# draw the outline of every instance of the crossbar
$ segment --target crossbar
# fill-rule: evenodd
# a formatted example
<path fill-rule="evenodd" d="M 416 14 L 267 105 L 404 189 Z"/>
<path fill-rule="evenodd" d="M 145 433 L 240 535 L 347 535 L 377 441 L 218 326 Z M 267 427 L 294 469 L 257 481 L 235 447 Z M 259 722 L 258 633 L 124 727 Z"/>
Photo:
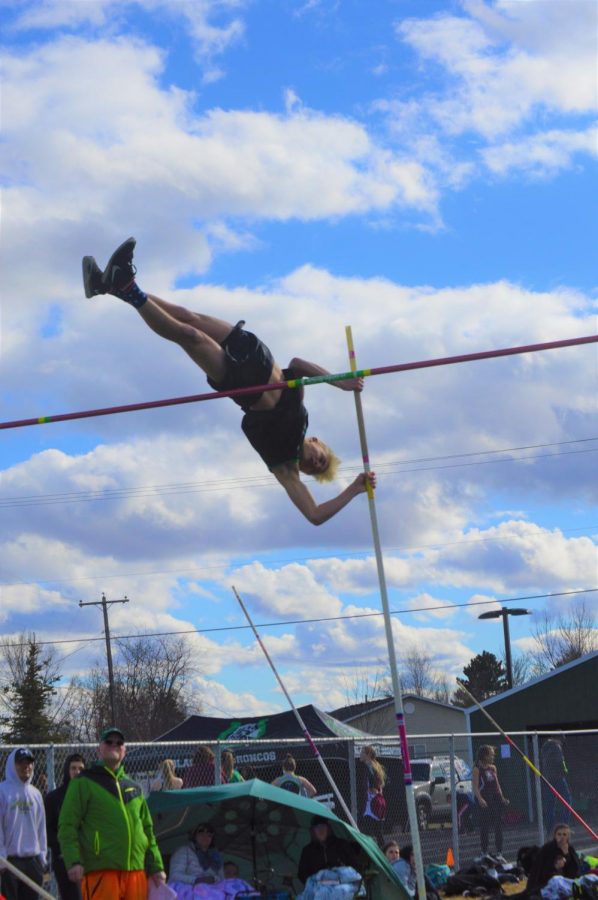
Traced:
<path fill-rule="evenodd" d="M 313 376 L 270 383 L 265 385 L 251 386 L 224 391 L 218 391 L 186 396 L 75 412 L 10 421 L 0 422 L 0 430 L 88 418 L 186 404 L 267 391 L 278 390 L 366 377 L 476 361 L 493 358 L 537 352 L 587 344 L 598 342 L 598 334 L 554 341 L 425 360 L 416 361 L 341 373 Z"/>

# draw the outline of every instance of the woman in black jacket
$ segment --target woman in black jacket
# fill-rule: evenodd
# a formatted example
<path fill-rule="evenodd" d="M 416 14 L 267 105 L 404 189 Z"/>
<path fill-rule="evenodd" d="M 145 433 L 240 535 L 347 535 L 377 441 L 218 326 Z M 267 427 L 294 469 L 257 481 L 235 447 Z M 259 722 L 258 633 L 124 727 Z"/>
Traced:
<path fill-rule="evenodd" d="M 356 844 L 337 837 L 332 833 L 329 820 L 323 817 L 316 816 L 312 821 L 310 829 L 312 840 L 302 850 L 298 868 L 298 878 L 304 885 L 310 876 L 324 869 L 328 869 L 340 866 L 355 866 L 359 850 Z"/>
<path fill-rule="evenodd" d="M 559 875 L 567 878 L 574 879 L 580 875 L 580 861 L 574 848 L 570 843 L 571 832 L 568 824 L 557 824 L 553 832 L 553 839 L 542 846 L 538 852 L 531 869 L 527 886 L 527 895 L 539 894 L 553 876 Z"/>

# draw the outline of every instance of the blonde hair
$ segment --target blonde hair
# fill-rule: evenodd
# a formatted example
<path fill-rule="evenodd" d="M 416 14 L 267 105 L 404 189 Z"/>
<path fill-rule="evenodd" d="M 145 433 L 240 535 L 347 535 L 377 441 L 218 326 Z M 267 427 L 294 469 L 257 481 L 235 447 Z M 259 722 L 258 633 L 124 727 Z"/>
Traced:
<path fill-rule="evenodd" d="M 325 471 L 316 473 L 309 473 L 320 483 L 327 483 L 336 479 L 341 460 L 337 457 L 328 445 L 321 441 L 320 440 L 320 445 L 327 453 L 329 461 L 328 465 Z"/>
<path fill-rule="evenodd" d="M 222 767 L 227 779 L 231 780 L 230 779 L 234 771 L 235 765 L 234 767 L 235 761 L 232 751 L 228 750 L 224 750 L 221 755 Z"/>
<path fill-rule="evenodd" d="M 161 766 L 163 789 L 167 790 L 174 788 L 174 780 L 176 777 L 176 772 L 174 762 L 172 759 L 164 759 Z"/>
<path fill-rule="evenodd" d="M 378 762 L 375 749 L 370 745 L 364 745 L 362 751 L 367 758 L 367 762 L 366 764 L 374 774 L 376 781 L 376 786 L 379 790 L 383 790 L 386 780 L 386 772 L 382 765 Z"/>

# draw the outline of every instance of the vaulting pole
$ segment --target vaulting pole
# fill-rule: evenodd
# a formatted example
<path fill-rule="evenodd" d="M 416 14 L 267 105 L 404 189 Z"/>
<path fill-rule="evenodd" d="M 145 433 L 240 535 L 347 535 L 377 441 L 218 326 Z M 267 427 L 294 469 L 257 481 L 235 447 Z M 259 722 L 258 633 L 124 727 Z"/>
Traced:
<path fill-rule="evenodd" d="M 227 391 L 219 391 L 181 397 L 116 406 L 19 420 L 0 422 L 0 430 L 88 418 L 142 410 L 173 406 L 242 395 L 249 393 L 269 391 L 351 379 L 355 377 L 366 377 L 469 362 L 512 355 L 522 354 L 580 345 L 598 342 L 598 335 L 588 336 L 474 353 L 413 362 L 335 374 L 308 377 L 255 386 L 245 387 Z"/>
<path fill-rule="evenodd" d="M 412 843 L 415 859 L 419 900 L 426 900 L 426 892 L 422 853 L 406 732 L 401 687 L 399 678 L 385 574 L 379 534 L 374 492 L 369 483 L 367 492 L 370 517 L 384 621 L 395 709 L 395 714 L 400 742 L 403 766 L 403 774 Z M 364 471 L 367 475 L 371 470 L 360 392 L 354 392 L 355 404 Z M 358 376 L 351 326 L 346 326 L 346 335 L 350 365 L 354 377 Z"/>
<path fill-rule="evenodd" d="M 553 794 L 588 832 L 592 836 L 594 840 L 598 841 L 598 835 L 591 827 L 575 810 L 531 761 L 519 747 L 504 731 L 495 720 L 465 686 L 461 680 L 457 679 L 459 686 L 469 697 L 482 713 L 486 717 L 502 736 L 506 741 L 521 757 L 524 761 L 541 780 Z"/>
<path fill-rule="evenodd" d="M 294 704 L 257 630 L 245 605 L 236 588 L 232 586 L 233 592 L 253 632 L 255 637 L 267 660 L 291 708 L 309 746 L 321 767 L 351 825 L 357 829 L 357 825 L 338 788 L 327 766 L 311 736 L 300 714 Z"/>

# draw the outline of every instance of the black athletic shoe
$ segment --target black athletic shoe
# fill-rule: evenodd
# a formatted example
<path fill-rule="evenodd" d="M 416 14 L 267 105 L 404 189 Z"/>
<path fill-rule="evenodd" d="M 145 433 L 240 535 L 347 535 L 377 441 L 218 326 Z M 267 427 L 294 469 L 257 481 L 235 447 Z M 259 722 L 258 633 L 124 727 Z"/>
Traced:
<path fill-rule="evenodd" d="M 103 274 L 94 257 L 90 256 L 85 256 L 82 260 L 82 272 L 85 295 L 88 299 L 100 294 L 105 294 L 106 290 L 103 284 Z"/>
<path fill-rule="evenodd" d="M 136 242 L 136 238 L 130 237 L 119 246 L 114 252 L 110 258 L 102 276 L 103 288 L 104 293 L 117 294 L 133 282 L 137 270 L 133 264 L 133 255 Z"/>

